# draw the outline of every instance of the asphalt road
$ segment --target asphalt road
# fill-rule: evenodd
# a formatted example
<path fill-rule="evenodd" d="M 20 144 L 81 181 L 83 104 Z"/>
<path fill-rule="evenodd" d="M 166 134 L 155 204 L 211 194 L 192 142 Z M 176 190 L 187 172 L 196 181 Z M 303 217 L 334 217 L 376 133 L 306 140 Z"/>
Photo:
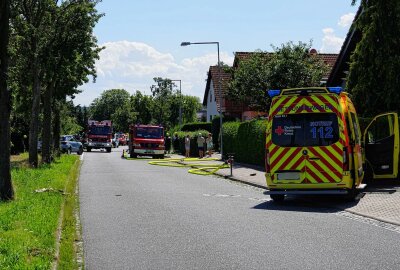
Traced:
<path fill-rule="evenodd" d="M 295 199 L 286 201 L 282 204 L 275 204 L 262 194 L 262 190 L 213 176 L 202 176 L 189 174 L 185 168 L 164 167 L 149 165 L 146 161 L 128 160 L 120 159 L 122 148 L 117 148 L 111 153 L 96 151 L 84 154 L 80 178 L 80 213 L 83 230 L 86 269 L 354 269 L 398 269 L 400 264 L 400 230 L 369 223 L 331 208 L 312 206 Z"/>

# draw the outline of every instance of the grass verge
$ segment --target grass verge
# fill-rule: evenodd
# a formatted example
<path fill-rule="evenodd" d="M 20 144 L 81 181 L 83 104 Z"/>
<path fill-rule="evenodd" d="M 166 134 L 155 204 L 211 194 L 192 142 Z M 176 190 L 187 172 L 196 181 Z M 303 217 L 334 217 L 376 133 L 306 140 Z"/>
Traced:
<path fill-rule="evenodd" d="M 76 235 L 75 224 L 69 225 L 75 221 L 75 213 L 69 214 L 70 207 L 75 207 L 77 203 L 74 190 L 79 169 L 79 160 L 77 155 L 63 155 L 60 159 L 49 165 L 43 165 L 36 169 L 27 168 L 23 155 L 16 160 L 12 160 L 12 176 L 15 193 L 15 200 L 10 202 L 0 202 L 0 269 L 51 269 L 55 260 L 57 231 L 60 223 L 60 215 L 62 214 L 63 220 L 59 261 L 59 265 L 63 265 L 63 269 L 76 269 L 76 263 L 73 243 Z M 71 245 L 71 240 L 64 241 L 68 239 L 73 239 Z M 70 230 L 71 225 L 74 229 Z"/>

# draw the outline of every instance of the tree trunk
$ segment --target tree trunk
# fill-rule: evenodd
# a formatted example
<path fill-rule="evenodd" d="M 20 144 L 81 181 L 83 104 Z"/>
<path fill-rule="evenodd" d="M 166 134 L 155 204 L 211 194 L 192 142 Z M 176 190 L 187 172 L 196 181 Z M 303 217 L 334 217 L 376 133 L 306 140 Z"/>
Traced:
<path fill-rule="evenodd" d="M 54 118 L 53 127 L 53 145 L 54 153 L 55 157 L 60 157 L 60 140 L 61 132 L 60 109 L 60 101 L 58 100 L 54 100 L 53 105 Z"/>
<path fill-rule="evenodd" d="M 40 105 L 41 89 L 40 84 L 40 80 L 39 59 L 35 54 L 33 62 L 33 94 L 32 105 L 31 116 L 29 136 L 29 162 L 32 167 L 38 167 L 38 154 L 37 147 L 38 141 L 39 121 Z M 35 46 L 32 47 L 35 48 Z"/>
<path fill-rule="evenodd" d="M 44 113 L 42 132 L 42 162 L 48 164 L 52 162 L 52 151 L 53 145 L 52 136 L 52 100 L 54 85 L 55 84 L 51 83 L 46 87 L 43 98 L 43 115 Z"/>
<path fill-rule="evenodd" d="M 1 144 L 0 153 L 0 200 L 9 200 L 13 199 L 14 192 L 12 187 L 10 165 L 10 124 L 11 98 L 11 94 L 7 86 L 8 56 L 7 52 L 9 36 L 9 26 L 10 4 L 9 0 L 0 0 L 0 146 Z"/>

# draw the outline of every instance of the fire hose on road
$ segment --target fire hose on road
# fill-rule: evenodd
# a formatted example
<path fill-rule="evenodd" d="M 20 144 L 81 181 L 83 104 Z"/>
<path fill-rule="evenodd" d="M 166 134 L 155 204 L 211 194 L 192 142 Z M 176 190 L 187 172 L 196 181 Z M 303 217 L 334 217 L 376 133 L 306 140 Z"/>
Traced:
<path fill-rule="evenodd" d="M 179 167 L 185 167 L 192 168 L 188 170 L 189 173 L 201 175 L 211 175 L 221 169 L 225 168 L 229 168 L 229 164 L 225 162 L 223 163 L 208 163 L 211 161 L 216 161 L 220 159 L 214 158 L 205 158 L 201 159 L 195 158 L 173 158 L 171 159 L 167 159 L 150 161 L 149 164 L 154 165 L 162 166 Z"/>

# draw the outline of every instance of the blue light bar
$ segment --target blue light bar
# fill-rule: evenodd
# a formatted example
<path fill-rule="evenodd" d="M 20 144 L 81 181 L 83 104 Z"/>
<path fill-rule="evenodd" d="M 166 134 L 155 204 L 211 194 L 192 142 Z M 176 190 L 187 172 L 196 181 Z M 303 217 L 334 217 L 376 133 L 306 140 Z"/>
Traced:
<path fill-rule="evenodd" d="M 330 92 L 333 93 L 338 94 L 338 95 L 343 91 L 342 87 L 327 87 Z"/>
<path fill-rule="evenodd" d="M 282 90 L 268 90 L 268 94 L 270 97 L 271 98 L 272 98 L 276 96 L 280 95 L 281 91 Z"/>

